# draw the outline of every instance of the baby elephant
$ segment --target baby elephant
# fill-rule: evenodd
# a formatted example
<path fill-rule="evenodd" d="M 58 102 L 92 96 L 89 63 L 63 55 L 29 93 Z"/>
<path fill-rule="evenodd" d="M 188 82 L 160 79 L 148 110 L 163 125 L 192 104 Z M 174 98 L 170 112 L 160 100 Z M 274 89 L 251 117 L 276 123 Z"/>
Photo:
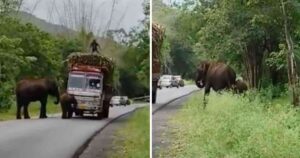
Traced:
<path fill-rule="evenodd" d="M 67 118 L 71 118 L 75 109 L 77 106 L 77 102 L 74 96 L 69 94 L 65 92 L 66 93 L 64 93 L 60 96 L 60 100 L 62 112 L 62 117 L 63 119 Z"/>
<path fill-rule="evenodd" d="M 242 93 L 248 90 L 248 88 L 246 82 L 242 80 L 238 79 L 237 81 L 236 79 L 236 93 Z"/>

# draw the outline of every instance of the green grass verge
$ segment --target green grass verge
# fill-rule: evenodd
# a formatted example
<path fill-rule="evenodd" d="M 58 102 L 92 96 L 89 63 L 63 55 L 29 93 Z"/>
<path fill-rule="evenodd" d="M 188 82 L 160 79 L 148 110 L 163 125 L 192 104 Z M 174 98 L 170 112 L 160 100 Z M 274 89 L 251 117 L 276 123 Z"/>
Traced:
<path fill-rule="evenodd" d="M 191 158 L 195 157 L 212 158 L 280 158 L 284 157 L 295 158 L 300 158 L 300 113 L 288 103 L 287 97 L 267 102 L 262 100 L 257 97 L 248 97 L 251 95 L 241 96 L 223 92 L 222 94 L 211 93 L 208 99 L 207 107 L 204 111 L 202 105 L 203 97 L 203 92 L 199 92 L 191 97 L 185 104 L 182 109 L 178 112 L 170 122 L 174 127 L 168 132 L 172 143 L 168 149 L 160 153 L 160 157 L 169 158 L 167 157 Z"/>
<path fill-rule="evenodd" d="M 116 135 L 118 139 L 113 142 L 115 143 L 113 143 L 117 150 L 112 153 L 112 157 L 115 158 L 123 157 L 124 158 L 149 158 L 150 156 L 150 130 L 149 107 L 144 107 L 146 108 L 139 109 L 136 111 L 134 113 L 129 119 L 126 123 L 123 128 L 122 128 L 116 132 Z"/>
<path fill-rule="evenodd" d="M 187 85 L 195 85 L 195 81 L 189 79 L 189 80 L 184 79 L 184 84 Z"/>
<path fill-rule="evenodd" d="M 16 119 L 16 105 L 13 105 L 8 111 L 4 112 L 0 112 L 0 121 L 3 121 Z M 29 114 L 31 118 L 34 117 L 39 116 L 40 112 L 40 102 L 32 102 L 29 106 Z M 55 105 L 53 99 L 49 99 L 47 105 L 47 114 L 54 113 L 60 113 L 61 111 L 60 104 L 56 105 L 56 103 Z M 22 117 L 23 119 L 23 114 Z"/>

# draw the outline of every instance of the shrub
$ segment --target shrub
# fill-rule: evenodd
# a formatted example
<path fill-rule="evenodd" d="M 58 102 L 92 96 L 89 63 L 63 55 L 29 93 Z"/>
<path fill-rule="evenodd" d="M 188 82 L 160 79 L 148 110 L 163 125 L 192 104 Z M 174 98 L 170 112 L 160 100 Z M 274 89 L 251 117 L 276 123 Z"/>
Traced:
<path fill-rule="evenodd" d="M 2 86 L 1 84 L 0 97 L 0 112 L 6 111 L 9 110 L 9 109 L 13 103 L 12 98 L 12 86 L 11 86 L 7 84 L 3 84 Z"/>

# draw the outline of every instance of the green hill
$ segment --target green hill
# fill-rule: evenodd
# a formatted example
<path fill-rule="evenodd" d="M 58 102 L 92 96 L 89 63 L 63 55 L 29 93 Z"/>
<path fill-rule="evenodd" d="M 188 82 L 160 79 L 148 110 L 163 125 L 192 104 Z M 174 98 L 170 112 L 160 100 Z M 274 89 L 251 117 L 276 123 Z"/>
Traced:
<path fill-rule="evenodd" d="M 73 35 L 76 33 L 75 31 L 64 26 L 51 23 L 50 23 L 45 20 L 39 18 L 31 14 L 26 12 L 21 11 L 17 13 L 14 16 L 18 18 L 24 23 L 31 23 L 35 25 L 40 29 L 43 31 L 47 32 L 54 35 Z"/>

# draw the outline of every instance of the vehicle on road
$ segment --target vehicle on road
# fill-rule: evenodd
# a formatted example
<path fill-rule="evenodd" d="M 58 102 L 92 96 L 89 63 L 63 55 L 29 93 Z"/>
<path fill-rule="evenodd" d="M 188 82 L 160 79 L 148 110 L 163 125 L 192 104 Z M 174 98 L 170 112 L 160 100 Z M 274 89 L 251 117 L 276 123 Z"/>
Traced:
<path fill-rule="evenodd" d="M 68 58 L 68 65 L 69 69 L 67 91 L 68 93 L 74 95 L 78 103 L 78 105 L 74 111 L 76 115 L 82 116 L 85 114 L 91 114 L 96 115 L 99 119 L 103 118 L 107 118 L 109 114 L 109 103 L 113 94 L 113 87 L 111 86 L 113 82 L 113 78 L 114 64 L 111 59 L 98 54 L 82 53 L 72 53 Z"/>
<path fill-rule="evenodd" d="M 179 81 L 173 76 L 172 75 L 171 83 L 171 87 L 175 87 L 179 88 Z"/>
<path fill-rule="evenodd" d="M 179 75 L 174 75 L 174 79 L 179 83 L 177 84 L 181 87 L 184 87 L 184 82 L 181 76 Z"/>
<path fill-rule="evenodd" d="M 158 83 L 158 88 L 161 89 L 164 87 L 168 88 L 172 87 L 172 75 L 162 75 L 159 80 Z"/>
<path fill-rule="evenodd" d="M 113 96 L 110 101 L 110 105 L 113 106 L 117 106 L 122 105 L 127 106 L 125 105 L 130 105 L 130 102 L 127 96 Z"/>

